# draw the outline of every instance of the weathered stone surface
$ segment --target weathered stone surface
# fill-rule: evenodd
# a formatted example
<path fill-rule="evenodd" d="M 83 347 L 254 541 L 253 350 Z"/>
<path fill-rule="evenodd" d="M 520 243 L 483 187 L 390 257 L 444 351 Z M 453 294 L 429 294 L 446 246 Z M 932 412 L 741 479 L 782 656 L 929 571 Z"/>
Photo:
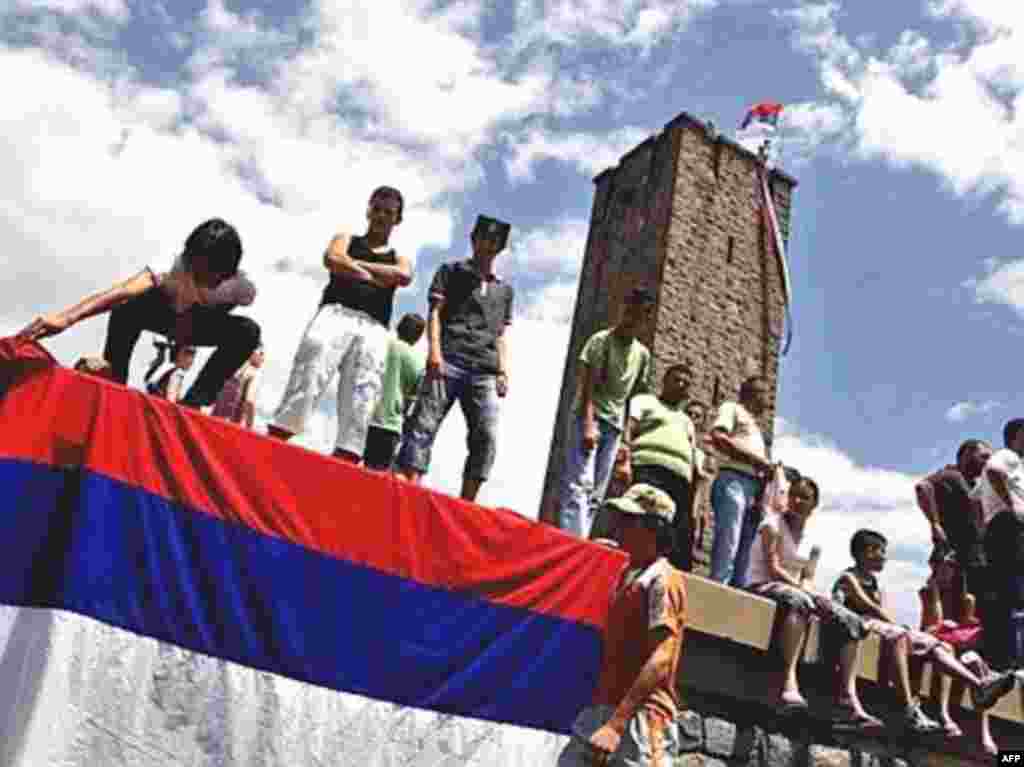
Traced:
<path fill-rule="evenodd" d="M 702 750 L 704 744 L 703 731 L 703 719 L 699 714 L 693 711 L 685 711 L 680 713 L 678 720 L 679 733 L 681 750 L 685 753 Z"/>
<path fill-rule="evenodd" d="M 852 762 L 851 757 L 849 752 L 845 750 L 817 745 L 811 745 L 809 752 L 808 767 L 852 767 Z"/>
<path fill-rule="evenodd" d="M 734 743 L 733 756 L 735 765 L 745 767 L 760 767 L 762 756 L 765 749 L 765 733 L 761 728 L 754 725 L 747 725 L 738 728 Z"/>
<path fill-rule="evenodd" d="M 863 752 L 855 749 L 851 751 L 851 761 L 852 767 L 883 767 L 882 763 L 878 756 L 874 754 Z"/>
<path fill-rule="evenodd" d="M 767 737 L 767 747 L 764 761 L 765 767 L 795 767 L 795 759 L 798 752 L 797 746 L 787 737 L 777 734 L 772 734 Z"/>
<path fill-rule="evenodd" d="M 705 749 L 707 753 L 716 756 L 730 757 L 734 754 L 737 731 L 736 725 L 725 720 L 714 718 L 705 718 L 704 722 L 705 728 Z"/>
<path fill-rule="evenodd" d="M 699 754 L 686 754 L 676 761 L 675 767 L 727 767 L 726 763 L 717 758 Z"/>

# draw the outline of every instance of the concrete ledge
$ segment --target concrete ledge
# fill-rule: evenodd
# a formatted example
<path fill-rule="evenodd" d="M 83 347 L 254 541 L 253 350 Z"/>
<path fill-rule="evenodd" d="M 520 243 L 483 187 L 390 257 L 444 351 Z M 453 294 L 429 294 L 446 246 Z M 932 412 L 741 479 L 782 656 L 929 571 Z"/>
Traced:
<path fill-rule="evenodd" d="M 687 642 L 679 680 L 683 687 L 721 694 L 774 708 L 779 679 L 779 657 L 772 647 L 774 624 L 778 610 L 774 601 L 723 585 L 697 575 L 685 574 L 688 599 Z M 1024 692 L 1019 684 L 1016 689 L 1002 698 L 990 711 L 993 718 L 1001 720 L 1016 732 L 1024 748 Z M 879 666 L 882 660 L 881 643 L 875 635 L 861 642 L 858 676 L 864 682 L 877 687 L 887 676 Z M 806 666 L 819 666 L 822 655 L 820 624 L 812 621 L 803 659 Z M 933 681 L 938 674 L 929 662 L 922 670 L 919 693 L 925 698 L 932 698 Z M 969 692 L 953 687 L 952 704 L 976 719 Z"/>

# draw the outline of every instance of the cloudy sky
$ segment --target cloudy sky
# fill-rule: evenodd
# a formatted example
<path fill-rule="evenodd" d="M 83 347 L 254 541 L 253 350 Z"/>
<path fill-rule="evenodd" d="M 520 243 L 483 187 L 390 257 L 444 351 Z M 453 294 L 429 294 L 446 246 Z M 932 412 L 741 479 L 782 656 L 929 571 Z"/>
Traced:
<path fill-rule="evenodd" d="M 798 178 L 790 256 L 794 287 L 795 340 L 780 375 L 778 454 L 819 479 L 826 499 L 814 535 L 825 545 L 824 577 L 844 566 L 848 533 L 865 524 L 888 533 L 894 559 L 887 577 L 904 620 L 916 620 L 914 590 L 923 578 L 928 534 L 912 499 L 914 478 L 946 461 L 967 435 L 997 439 L 1002 422 L 1024 409 L 1013 365 L 1003 365 L 1003 352 L 1019 348 L 1024 327 L 1024 262 L 1015 248 L 1024 214 L 1024 125 L 1014 109 L 1024 86 L 1024 10 L 1004 0 L 906 0 L 878 13 L 870 3 L 739 0 L 313 0 L 302 2 L 215 0 L 0 0 L 0 66 L 6 86 L 0 106 L 0 260 L 5 270 L 0 331 L 9 331 L 145 265 L 167 266 L 196 222 L 217 214 L 237 224 L 261 295 L 250 313 L 262 324 L 269 357 L 260 407 L 264 417 L 275 407 L 297 343 L 325 281 L 320 254 L 333 231 L 362 228 L 365 199 L 383 182 L 403 189 L 408 207 L 395 244 L 416 261 L 416 281 L 399 295 L 398 311 L 423 311 L 426 286 L 439 262 L 467 254 L 467 233 L 477 212 L 495 214 L 514 222 L 513 246 L 500 265 L 517 290 L 516 320 L 511 336 L 513 370 L 498 465 L 480 500 L 535 516 L 596 174 L 683 110 L 728 129 L 739 123 L 748 104 L 765 99 L 786 103 L 782 165 Z M 442 434 L 430 483 L 442 489 L 457 489 L 464 452 L 463 423 L 456 414 Z M 47 344 L 64 362 L 100 350 L 105 321 L 96 319 Z M 327 405 L 305 442 L 320 447 L 331 434 Z M 144 341 L 135 373 L 149 355 Z"/>

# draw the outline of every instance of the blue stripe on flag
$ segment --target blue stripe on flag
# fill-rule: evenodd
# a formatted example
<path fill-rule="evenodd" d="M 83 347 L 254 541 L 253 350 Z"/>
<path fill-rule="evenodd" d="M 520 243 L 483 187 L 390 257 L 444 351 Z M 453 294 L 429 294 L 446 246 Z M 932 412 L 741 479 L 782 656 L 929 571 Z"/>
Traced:
<path fill-rule="evenodd" d="M 193 650 L 318 685 L 411 706 L 568 734 L 578 710 L 590 702 L 600 661 L 602 639 L 593 627 L 421 584 L 327 556 L 185 508 L 157 496 L 97 474 L 0 459 L 0 483 L 9 501 L 4 507 L 5 544 L 0 549 L 0 604 L 65 609 Z M 358 537 L 358 515 L 372 510 L 346 509 L 339 503 L 338 519 Z"/>

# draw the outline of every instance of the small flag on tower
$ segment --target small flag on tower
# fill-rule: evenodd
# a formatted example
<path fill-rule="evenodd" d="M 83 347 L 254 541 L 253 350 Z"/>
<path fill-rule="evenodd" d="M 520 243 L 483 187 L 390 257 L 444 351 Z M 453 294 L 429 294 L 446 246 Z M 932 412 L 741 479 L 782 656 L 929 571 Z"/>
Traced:
<path fill-rule="evenodd" d="M 777 102 L 761 102 L 750 108 L 740 125 L 740 130 L 745 130 L 750 127 L 753 123 L 757 123 L 775 128 L 777 125 L 779 117 L 783 109 L 783 105 Z"/>

